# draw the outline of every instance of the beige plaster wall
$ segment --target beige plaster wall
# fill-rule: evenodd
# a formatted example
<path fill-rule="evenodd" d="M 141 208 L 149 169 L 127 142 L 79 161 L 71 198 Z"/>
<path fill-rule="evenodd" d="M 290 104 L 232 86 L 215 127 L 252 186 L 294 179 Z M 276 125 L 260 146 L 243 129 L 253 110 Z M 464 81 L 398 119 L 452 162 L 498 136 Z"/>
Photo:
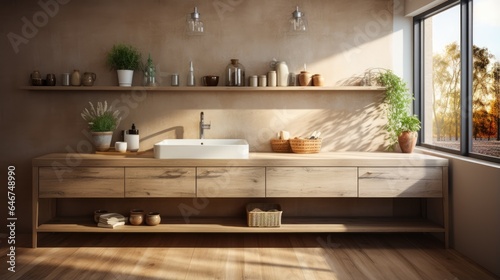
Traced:
<path fill-rule="evenodd" d="M 134 121 L 142 133 L 141 149 L 151 149 L 154 143 L 165 138 L 198 138 L 199 113 L 203 111 L 213 127 L 205 133 L 207 138 L 247 138 L 253 151 L 270 151 L 269 140 L 278 130 L 287 129 L 295 136 L 305 135 L 315 130 L 322 130 L 324 138 L 324 151 L 381 151 L 385 144 L 384 119 L 380 110 L 381 92 L 261 92 L 257 93 L 219 92 L 44 92 L 20 90 L 20 86 L 28 85 L 30 73 L 37 68 L 42 74 L 70 72 L 75 69 L 97 73 L 97 85 L 117 85 L 116 74 L 105 65 L 105 54 L 113 44 L 123 42 L 133 44 L 146 56 L 150 53 L 159 71 L 162 85 L 169 85 L 168 76 L 174 72 L 179 72 L 184 86 L 189 61 L 193 60 L 197 77 L 209 74 L 221 75 L 231 58 L 239 58 L 248 75 L 265 73 L 269 70 L 268 63 L 274 58 L 286 61 L 291 71 L 299 72 L 305 62 L 309 71 L 323 74 L 329 86 L 349 83 L 369 68 L 393 66 L 393 32 L 391 0 L 306 0 L 297 2 L 308 18 L 311 32 L 303 36 L 286 36 L 284 27 L 295 6 L 288 1 L 241 0 L 193 1 L 137 1 L 55 0 L 35 1 L 21 0 L 4 3 L 0 12 L 0 51 L 2 55 L 0 85 L 2 100 L 0 104 L 0 126 L 4 132 L 0 147 L 2 169 L 14 164 L 17 171 L 18 230 L 26 232 L 31 229 L 31 158 L 53 152 L 92 152 L 86 133 L 86 125 L 79 114 L 89 101 L 113 101 L 125 116 L 119 129 L 127 129 Z M 185 17 L 197 4 L 207 33 L 201 37 L 189 37 L 184 32 Z M 139 85 L 143 75 L 135 73 L 135 84 Z M 0 172 L 3 181 L 7 172 Z M 120 139 L 117 131 L 113 140 Z M 2 196 L 3 206 L 7 199 Z"/>
<path fill-rule="evenodd" d="M 500 276 L 500 268 L 498 264 L 500 260 L 500 226 L 500 206 L 499 202 L 500 194 L 499 184 L 500 180 L 500 165 L 440 152 L 421 149 L 425 153 L 449 159 L 450 181 L 450 193 L 451 231 L 450 238 L 452 247 L 461 253 L 497 275 Z"/>
<path fill-rule="evenodd" d="M 432 8 L 437 6 L 447 1 L 445 0 L 404 0 L 405 4 L 405 12 L 406 16 L 414 16 L 419 14 Z"/>

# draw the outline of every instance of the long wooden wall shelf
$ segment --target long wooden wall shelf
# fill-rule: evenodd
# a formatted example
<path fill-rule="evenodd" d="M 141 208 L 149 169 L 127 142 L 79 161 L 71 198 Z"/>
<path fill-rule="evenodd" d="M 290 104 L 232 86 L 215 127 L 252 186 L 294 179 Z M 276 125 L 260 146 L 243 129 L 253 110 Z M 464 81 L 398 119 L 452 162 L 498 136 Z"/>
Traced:
<path fill-rule="evenodd" d="M 204 86 L 186 87 L 188 86 L 173 87 L 169 86 L 153 87 L 133 86 L 133 87 L 105 86 L 24 86 L 20 89 L 34 91 L 118 91 L 122 92 L 127 91 L 143 91 L 166 92 L 222 92 L 226 91 L 247 92 L 272 91 L 298 92 L 309 91 L 384 91 L 386 87 L 372 86 L 345 86 L 323 87 L 316 87 L 310 86 L 304 87 L 300 86 L 278 87 L 224 87 L 220 86 L 214 87 Z"/>

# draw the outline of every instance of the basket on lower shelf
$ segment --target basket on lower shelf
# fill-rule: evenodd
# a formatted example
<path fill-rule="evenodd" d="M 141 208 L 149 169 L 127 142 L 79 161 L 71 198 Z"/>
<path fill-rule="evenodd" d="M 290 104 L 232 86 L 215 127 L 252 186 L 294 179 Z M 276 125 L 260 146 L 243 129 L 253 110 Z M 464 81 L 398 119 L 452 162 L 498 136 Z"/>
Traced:
<path fill-rule="evenodd" d="M 280 204 L 260 203 L 249 203 L 246 207 L 248 227 L 281 227 L 281 220 L 282 212 Z"/>
<path fill-rule="evenodd" d="M 271 139 L 270 141 L 272 150 L 273 152 L 282 153 L 288 153 L 292 152 L 289 140 L 275 139 Z"/>
<path fill-rule="evenodd" d="M 319 153 L 321 149 L 321 147 L 322 139 L 290 139 L 290 145 L 293 152 L 296 153 L 304 154 L 311 153 Z"/>

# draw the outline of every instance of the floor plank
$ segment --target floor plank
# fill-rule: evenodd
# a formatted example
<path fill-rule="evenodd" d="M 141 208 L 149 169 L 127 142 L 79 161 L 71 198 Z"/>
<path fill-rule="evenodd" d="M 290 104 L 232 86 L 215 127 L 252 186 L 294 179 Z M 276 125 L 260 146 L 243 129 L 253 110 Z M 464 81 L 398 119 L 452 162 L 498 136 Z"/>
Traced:
<path fill-rule="evenodd" d="M 39 248 L 17 247 L 16 252 L 16 272 L 12 273 L 5 268 L 0 273 L 0 279 L 144 279 L 148 280 L 171 279 L 316 279 L 479 279 L 500 279 L 468 260 L 452 249 L 444 249 L 442 244 L 428 235 L 422 234 L 302 233 L 270 234 L 225 234 L 221 233 L 203 234 L 184 234 L 179 233 L 163 234 L 152 233 L 148 234 L 59 233 L 43 234 L 39 241 Z M 5 264 L 7 260 L 7 248 L 1 247 L 0 261 Z"/>

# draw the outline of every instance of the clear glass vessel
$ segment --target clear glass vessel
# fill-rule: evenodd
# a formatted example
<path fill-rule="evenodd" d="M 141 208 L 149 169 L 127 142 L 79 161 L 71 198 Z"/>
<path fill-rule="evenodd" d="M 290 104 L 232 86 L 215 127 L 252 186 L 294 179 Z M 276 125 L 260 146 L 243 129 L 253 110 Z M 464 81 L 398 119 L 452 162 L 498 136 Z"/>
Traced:
<path fill-rule="evenodd" d="M 228 86 L 245 86 L 245 70 L 244 66 L 240 63 L 238 59 L 231 59 L 231 63 L 226 67 L 225 78 L 225 85 Z"/>

